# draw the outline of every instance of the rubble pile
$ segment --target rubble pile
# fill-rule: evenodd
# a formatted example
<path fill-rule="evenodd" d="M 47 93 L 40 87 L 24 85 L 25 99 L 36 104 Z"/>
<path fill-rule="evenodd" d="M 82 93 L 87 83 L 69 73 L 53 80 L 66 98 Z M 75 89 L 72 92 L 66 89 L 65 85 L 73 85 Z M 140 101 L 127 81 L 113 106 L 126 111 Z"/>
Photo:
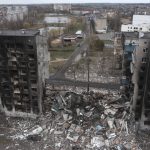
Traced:
<path fill-rule="evenodd" d="M 125 150 L 127 149 L 138 150 L 135 138 L 135 135 L 131 131 L 129 126 L 132 126 L 132 131 L 134 128 L 131 124 L 129 113 L 129 103 L 127 102 L 125 103 L 118 95 L 114 93 L 110 93 L 104 94 L 105 93 L 85 92 L 80 94 L 73 92 L 54 92 L 47 97 L 48 103 L 45 104 L 50 107 L 50 111 L 46 112 L 46 114 L 37 119 L 37 122 L 33 124 L 33 126 L 23 128 L 21 132 L 17 132 L 17 134 L 11 137 L 15 140 L 25 140 L 30 142 L 35 141 L 39 143 L 42 150 L 78 150 Z"/>

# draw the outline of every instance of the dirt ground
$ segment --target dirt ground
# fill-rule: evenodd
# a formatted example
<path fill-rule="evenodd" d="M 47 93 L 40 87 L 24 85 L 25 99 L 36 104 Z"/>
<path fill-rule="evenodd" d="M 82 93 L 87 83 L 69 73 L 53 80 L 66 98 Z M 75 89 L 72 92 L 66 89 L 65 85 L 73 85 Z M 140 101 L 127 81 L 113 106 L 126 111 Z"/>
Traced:
<path fill-rule="evenodd" d="M 119 83 L 121 74 L 121 70 L 119 70 L 115 69 L 115 58 L 113 53 L 113 49 L 104 48 L 103 52 L 93 51 L 95 52 L 91 51 L 89 54 L 89 58 L 86 57 L 82 59 L 76 64 L 72 65 L 65 74 L 67 78 L 71 78 L 73 79 L 87 81 L 88 77 L 87 78 L 88 70 L 88 61 L 89 63 L 89 75 L 90 81 L 96 82 L 109 83 L 107 82 Z"/>

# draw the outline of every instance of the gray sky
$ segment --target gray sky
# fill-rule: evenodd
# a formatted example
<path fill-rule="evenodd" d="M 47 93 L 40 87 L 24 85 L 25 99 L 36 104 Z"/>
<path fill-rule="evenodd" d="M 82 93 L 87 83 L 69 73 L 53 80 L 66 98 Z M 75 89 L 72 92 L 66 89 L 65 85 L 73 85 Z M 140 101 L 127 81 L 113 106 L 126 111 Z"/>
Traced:
<path fill-rule="evenodd" d="M 31 4 L 46 3 L 106 3 L 108 2 L 113 3 L 150 3 L 150 0 L 0 0 L 0 4 Z"/>

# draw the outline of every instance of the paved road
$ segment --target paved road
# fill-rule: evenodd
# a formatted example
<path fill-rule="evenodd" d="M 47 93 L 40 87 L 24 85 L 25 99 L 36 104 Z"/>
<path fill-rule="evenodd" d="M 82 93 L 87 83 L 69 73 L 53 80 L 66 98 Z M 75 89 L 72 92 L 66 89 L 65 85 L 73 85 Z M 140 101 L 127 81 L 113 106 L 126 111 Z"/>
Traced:
<path fill-rule="evenodd" d="M 80 43 L 80 47 L 77 47 L 69 58 L 66 62 L 62 67 L 62 68 L 57 71 L 53 76 L 53 78 L 65 77 L 65 73 L 70 66 L 71 66 L 75 59 L 78 55 L 83 53 L 87 51 L 88 49 L 88 45 L 86 40 L 89 35 L 90 37 L 91 27 L 91 26 L 86 17 L 86 38 Z"/>
<path fill-rule="evenodd" d="M 86 87 L 88 86 L 88 82 L 84 81 L 80 81 L 76 80 L 75 82 L 75 80 L 60 78 L 56 79 L 57 78 L 53 79 L 48 79 L 46 80 L 46 84 L 55 85 L 66 85 L 71 86 L 82 87 Z M 91 87 L 101 89 L 106 89 L 115 90 L 119 90 L 120 86 L 120 84 L 112 83 L 101 83 L 93 82 L 89 82 L 89 87 Z"/>
<path fill-rule="evenodd" d="M 96 35 L 100 38 L 98 39 L 105 40 L 112 40 L 114 37 L 114 32 L 110 32 L 108 33 L 102 34 L 98 34 Z"/>
<path fill-rule="evenodd" d="M 77 47 L 75 50 L 66 62 L 62 67 L 62 68 L 57 71 L 54 76 L 55 77 L 59 78 L 60 77 L 65 77 L 65 75 L 64 75 L 66 71 L 70 66 L 72 64 L 76 57 L 77 56 L 80 54 L 85 52 L 85 50 L 86 52 L 88 48 L 88 44 L 87 46 L 85 39 L 84 41 L 80 43 L 80 47 Z"/>

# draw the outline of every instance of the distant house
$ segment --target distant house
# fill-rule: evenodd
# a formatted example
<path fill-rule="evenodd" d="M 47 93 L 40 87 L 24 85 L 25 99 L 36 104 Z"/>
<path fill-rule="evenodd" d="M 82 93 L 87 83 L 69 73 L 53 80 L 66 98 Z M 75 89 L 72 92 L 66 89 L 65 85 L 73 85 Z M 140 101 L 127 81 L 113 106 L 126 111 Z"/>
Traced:
<path fill-rule="evenodd" d="M 76 38 L 83 38 L 84 36 L 83 32 L 80 30 L 79 30 L 74 34 L 78 37 Z"/>
<path fill-rule="evenodd" d="M 65 35 L 62 39 L 64 45 L 71 45 L 76 43 L 77 37 L 76 35 Z"/>
<path fill-rule="evenodd" d="M 81 13 L 83 16 L 88 15 L 91 13 L 91 12 L 87 10 L 88 11 L 84 10 L 86 11 L 81 11 Z"/>
<path fill-rule="evenodd" d="M 55 39 L 50 42 L 52 43 L 50 43 L 52 48 L 57 47 L 61 47 L 62 45 L 62 41 L 59 39 Z"/>
<path fill-rule="evenodd" d="M 115 12 L 113 11 L 109 11 L 108 13 L 107 11 L 107 16 L 110 17 L 114 17 L 115 16 Z"/>
<path fill-rule="evenodd" d="M 53 9 L 54 7 L 54 11 L 66 11 L 70 12 L 71 10 L 71 4 L 54 4 Z"/>
<path fill-rule="evenodd" d="M 96 18 L 95 21 L 95 29 L 97 33 L 106 33 L 107 31 L 107 19 L 105 18 Z"/>
<path fill-rule="evenodd" d="M 82 13 L 82 11 L 80 10 L 72 10 L 71 13 L 75 15 L 81 15 Z"/>
<path fill-rule="evenodd" d="M 91 12 L 87 10 L 72 10 L 71 13 L 75 15 L 81 15 L 86 16 L 84 15 L 89 15 Z"/>

